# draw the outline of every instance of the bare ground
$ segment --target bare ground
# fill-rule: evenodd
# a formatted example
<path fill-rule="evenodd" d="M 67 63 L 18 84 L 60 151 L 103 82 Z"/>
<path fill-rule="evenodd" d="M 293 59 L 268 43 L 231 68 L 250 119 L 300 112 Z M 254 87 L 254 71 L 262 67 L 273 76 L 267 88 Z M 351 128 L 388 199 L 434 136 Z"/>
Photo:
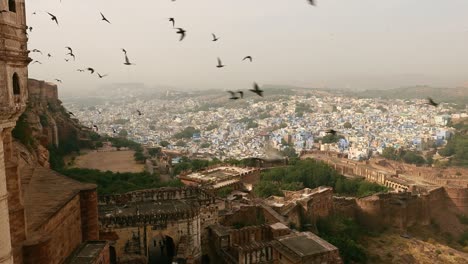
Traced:
<path fill-rule="evenodd" d="M 79 168 L 98 169 L 96 170 L 106 171 L 108 170 L 114 172 L 142 172 L 144 169 L 144 165 L 136 163 L 133 156 L 135 151 L 124 151 L 102 152 L 92 151 L 77 157 L 76 158 L 72 167 Z"/>
<path fill-rule="evenodd" d="M 369 254 L 369 263 L 376 263 L 427 264 L 443 264 L 447 263 L 454 264 L 462 264 L 467 263 L 468 254 L 457 250 L 442 244 L 432 239 L 424 240 L 418 237 L 404 238 L 397 234 L 386 233 L 375 237 L 371 237 L 367 239 L 365 245 L 366 249 Z"/>

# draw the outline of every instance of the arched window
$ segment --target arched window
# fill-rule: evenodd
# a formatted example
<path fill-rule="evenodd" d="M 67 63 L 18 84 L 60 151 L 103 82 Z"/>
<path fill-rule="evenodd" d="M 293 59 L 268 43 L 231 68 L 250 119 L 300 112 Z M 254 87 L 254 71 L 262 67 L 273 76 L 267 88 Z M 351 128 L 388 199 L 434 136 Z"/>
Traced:
<path fill-rule="evenodd" d="M 13 82 L 13 94 L 15 95 L 19 95 L 21 94 L 19 78 L 17 73 L 14 73 L 12 80 Z"/>
<path fill-rule="evenodd" d="M 16 12 L 16 0 L 10 0 L 8 1 L 9 7 L 9 11 L 12 12 Z"/>

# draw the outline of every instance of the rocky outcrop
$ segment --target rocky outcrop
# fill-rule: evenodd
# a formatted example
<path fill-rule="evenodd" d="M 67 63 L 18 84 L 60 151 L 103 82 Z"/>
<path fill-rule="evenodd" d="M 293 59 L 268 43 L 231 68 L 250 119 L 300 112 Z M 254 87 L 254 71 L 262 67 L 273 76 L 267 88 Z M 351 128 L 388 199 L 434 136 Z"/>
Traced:
<path fill-rule="evenodd" d="M 64 147 L 68 149 L 77 149 L 86 145 L 89 137 L 89 130 L 81 126 L 77 119 L 73 119 L 63 106 L 61 101 L 58 98 L 57 85 L 43 81 L 29 79 L 28 86 L 29 99 L 26 110 L 20 118 L 13 133 L 15 137 L 26 149 L 20 147 L 24 156 L 28 150 L 32 156 L 31 158 L 44 167 L 49 167 L 49 153 L 48 149 L 53 145 L 57 148 Z"/>

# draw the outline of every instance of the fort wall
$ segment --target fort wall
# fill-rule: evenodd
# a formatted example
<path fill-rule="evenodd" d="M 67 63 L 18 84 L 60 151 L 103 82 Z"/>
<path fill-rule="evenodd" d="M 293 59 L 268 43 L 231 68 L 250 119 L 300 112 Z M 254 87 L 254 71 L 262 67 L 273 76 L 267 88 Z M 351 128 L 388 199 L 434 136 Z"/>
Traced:
<path fill-rule="evenodd" d="M 80 197 L 77 195 L 71 200 L 58 212 L 36 231 L 36 235 L 33 234 L 29 240 L 25 242 L 24 255 L 24 264 L 61 264 L 82 242 L 81 218 Z"/>

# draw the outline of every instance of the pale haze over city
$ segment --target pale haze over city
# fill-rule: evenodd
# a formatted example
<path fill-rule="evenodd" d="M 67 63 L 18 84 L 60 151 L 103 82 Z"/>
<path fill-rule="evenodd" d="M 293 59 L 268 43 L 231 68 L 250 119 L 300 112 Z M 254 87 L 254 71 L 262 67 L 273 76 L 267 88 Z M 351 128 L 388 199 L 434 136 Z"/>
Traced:
<path fill-rule="evenodd" d="M 54 60 L 43 59 L 37 54 L 33 54 L 33 58 L 42 59 L 43 65 L 32 65 L 29 70 L 32 77 L 40 77 L 50 80 L 62 78 L 61 93 L 98 88 L 107 83 L 137 82 L 152 86 L 164 85 L 184 89 L 236 89 L 249 86 L 253 80 L 266 84 L 282 84 L 316 88 L 336 88 L 369 89 L 394 88 L 416 85 L 429 85 L 439 87 L 455 87 L 467 84 L 468 52 L 465 45 L 468 41 L 468 1 L 406 0 L 383 1 L 365 0 L 355 1 L 333 0 L 320 1 L 317 8 L 303 4 L 307 1 L 265 0 L 242 0 L 152 1 L 148 0 L 130 1 L 100 0 L 67 1 L 57 4 L 57 0 L 36 0 L 28 2 L 27 11 L 28 22 L 35 25 L 30 37 L 29 46 L 54 55 Z M 109 74 L 108 78 L 101 80 L 75 72 L 80 67 L 92 67 L 102 74 Z M 187 29 L 187 37 L 180 43 L 168 17 L 176 17 L 176 27 Z M 76 56 L 76 63 L 66 63 L 63 58 L 67 51 L 64 46 L 71 46 Z M 125 48 L 136 67 L 124 67 L 121 49 Z M 46 11 L 58 15 L 60 26 L 52 27 Z M 217 56 L 228 66 L 220 70 L 215 67 Z M 240 60 L 247 55 L 254 57 L 254 63 L 247 65 Z M 100 11 L 113 23 L 100 23 Z M 220 39 L 216 42 L 211 41 L 211 33 L 215 33 Z"/>

